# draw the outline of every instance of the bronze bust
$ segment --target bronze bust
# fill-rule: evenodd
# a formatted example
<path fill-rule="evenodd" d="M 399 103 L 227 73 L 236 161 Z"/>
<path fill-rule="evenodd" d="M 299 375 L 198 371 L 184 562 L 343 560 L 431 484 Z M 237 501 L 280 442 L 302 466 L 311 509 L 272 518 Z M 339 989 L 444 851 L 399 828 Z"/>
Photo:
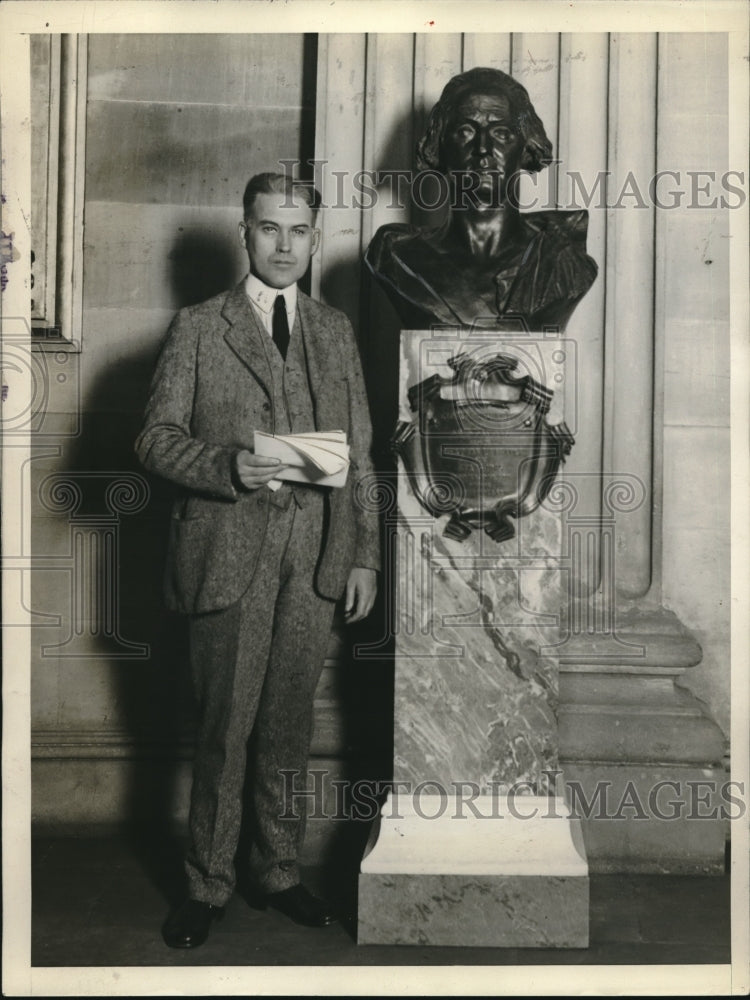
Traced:
<path fill-rule="evenodd" d="M 421 330 L 439 324 L 530 330 L 555 327 L 561 330 L 597 275 L 597 264 L 586 254 L 587 211 L 519 212 L 515 191 L 521 172 L 538 172 L 552 161 L 552 146 L 523 86 L 499 69 L 477 68 L 451 78 L 431 112 L 426 132 L 417 144 L 417 167 L 446 176 L 451 208 L 444 224 L 432 229 L 394 223 L 379 228 L 365 255 L 368 267 L 383 286 L 405 327 Z"/>

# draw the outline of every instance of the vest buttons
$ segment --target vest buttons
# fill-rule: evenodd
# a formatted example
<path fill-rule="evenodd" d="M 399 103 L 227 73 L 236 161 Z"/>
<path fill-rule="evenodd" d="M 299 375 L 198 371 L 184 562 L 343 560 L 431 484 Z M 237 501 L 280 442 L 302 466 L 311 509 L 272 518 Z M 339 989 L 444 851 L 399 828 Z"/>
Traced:
<path fill-rule="evenodd" d="M 265 497 L 262 493 L 259 497 L 258 495 L 257 502 L 260 507 L 261 506 L 265 504 Z"/>
<path fill-rule="evenodd" d="M 271 409 L 269 401 L 265 401 L 262 405 L 262 409 L 267 412 Z"/>

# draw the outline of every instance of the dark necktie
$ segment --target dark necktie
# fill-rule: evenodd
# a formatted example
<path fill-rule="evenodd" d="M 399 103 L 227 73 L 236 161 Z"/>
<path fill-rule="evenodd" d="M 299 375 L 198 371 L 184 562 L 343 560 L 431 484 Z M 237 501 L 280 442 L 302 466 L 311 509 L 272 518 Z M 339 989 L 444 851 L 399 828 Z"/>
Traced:
<path fill-rule="evenodd" d="M 286 307 L 284 296 L 280 294 L 276 297 L 274 305 L 272 332 L 273 339 L 283 359 L 286 359 L 290 336 Z"/>

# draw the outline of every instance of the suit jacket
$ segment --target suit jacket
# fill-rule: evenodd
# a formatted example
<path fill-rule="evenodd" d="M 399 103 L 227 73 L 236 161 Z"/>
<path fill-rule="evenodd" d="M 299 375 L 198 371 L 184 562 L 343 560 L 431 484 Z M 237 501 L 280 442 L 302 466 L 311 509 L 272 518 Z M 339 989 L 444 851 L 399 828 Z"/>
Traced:
<path fill-rule="evenodd" d="M 142 431 L 135 444 L 142 465 L 182 488 L 172 510 L 165 585 L 167 607 L 185 613 L 201 613 L 229 606 L 242 595 L 251 582 L 266 531 L 270 492 L 266 486 L 252 492 L 239 489 L 233 484 L 233 457 L 238 450 L 252 447 L 255 428 L 272 432 L 271 373 L 262 338 L 267 338 L 241 285 L 198 305 L 182 309 L 173 320 L 156 367 Z M 345 488 L 326 489 L 325 533 L 315 580 L 319 594 L 336 600 L 342 594 L 351 566 L 379 568 L 378 516 L 358 502 L 357 487 L 372 471 L 370 460 L 371 427 L 359 355 L 351 326 L 345 314 L 315 301 L 298 290 L 297 318 L 304 340 L 316 430 L 346 430 L 352 460 Z"/>

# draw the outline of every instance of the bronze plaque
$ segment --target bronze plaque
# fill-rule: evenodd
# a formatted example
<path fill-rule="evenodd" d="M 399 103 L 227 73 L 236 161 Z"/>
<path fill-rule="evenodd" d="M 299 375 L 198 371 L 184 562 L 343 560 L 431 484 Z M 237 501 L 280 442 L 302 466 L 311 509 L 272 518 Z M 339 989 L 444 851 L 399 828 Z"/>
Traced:
<path fill-rule="evenodd" d="M 564 422 L 553 426 L 546 421 L 553 392 L 528 376 L 515 377 L 517 358 L 499 353 L 488 361 L 476 361 L 461 353 L 447 362 L 455 374 L 449 379 L 436 374 L 409 389 L 409 403 L 415 415 L 412 421 L 399 421 L 391 445 L 401 457 L 420 504 L 435 517 L 451 514 L 444 533 L 462 541 L 474 527 L 480 527 L 497 542 L 513 538 L 516 531 L 510 519 L 530 514 L 547 496 L 560 465 L 573 446 L 573 438 Z"/>

